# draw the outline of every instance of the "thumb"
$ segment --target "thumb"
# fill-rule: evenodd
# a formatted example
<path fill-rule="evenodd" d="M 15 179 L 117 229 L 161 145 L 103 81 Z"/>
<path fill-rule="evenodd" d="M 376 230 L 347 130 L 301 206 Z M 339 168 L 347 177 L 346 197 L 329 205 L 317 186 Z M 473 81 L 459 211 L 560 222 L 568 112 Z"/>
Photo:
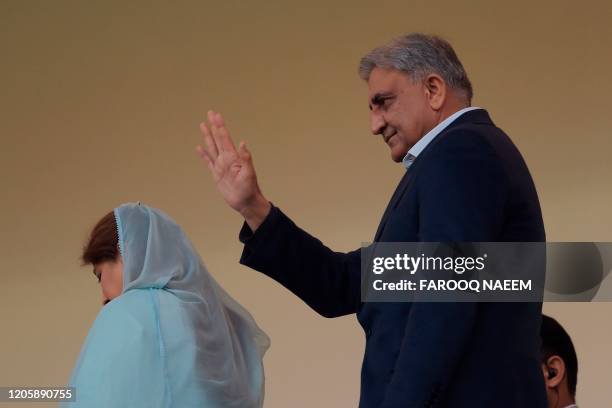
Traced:
<path fill-rule="evenodd" d="M 245 141 L 241 141 L 239 145 L 238 152 L 240 158 L 244 160 L 249 162 L 252 161 L 252 157 L 251 152 L 247 149 Z"/>

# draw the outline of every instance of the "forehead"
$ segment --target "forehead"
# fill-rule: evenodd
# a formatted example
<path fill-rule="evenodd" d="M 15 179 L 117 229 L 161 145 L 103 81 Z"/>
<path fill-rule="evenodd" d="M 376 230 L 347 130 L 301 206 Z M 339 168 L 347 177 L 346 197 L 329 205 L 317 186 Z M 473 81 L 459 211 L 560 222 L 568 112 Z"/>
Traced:
<path fill-rule="evenodd" d="M 109 260 L 105 260 L 93 264 L 94 271 L 100 271 L 113 268 L 116 263 L 116 262 Z"/>
<path fill-rule="evenodd" d="M 369 97 L 372 98 L 377 94 L 401 91 L 412 84 L 412 82 L 407 73 L 394 69 L 390 69 L 375 67 L 371 72 L 368 81 L 368 89 Z"/>

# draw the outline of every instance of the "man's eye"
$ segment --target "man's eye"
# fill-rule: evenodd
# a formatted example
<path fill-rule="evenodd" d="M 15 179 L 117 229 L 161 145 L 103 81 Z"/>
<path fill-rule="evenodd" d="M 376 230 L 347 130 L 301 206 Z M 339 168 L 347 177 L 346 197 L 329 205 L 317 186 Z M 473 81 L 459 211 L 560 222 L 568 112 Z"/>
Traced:
<path fill-rule="evenodd" d="M 382 100 L 381 107 L 386 109 L 387 108 L 392 104 L 393 99 L 394 98 L 390 97 Z"/>

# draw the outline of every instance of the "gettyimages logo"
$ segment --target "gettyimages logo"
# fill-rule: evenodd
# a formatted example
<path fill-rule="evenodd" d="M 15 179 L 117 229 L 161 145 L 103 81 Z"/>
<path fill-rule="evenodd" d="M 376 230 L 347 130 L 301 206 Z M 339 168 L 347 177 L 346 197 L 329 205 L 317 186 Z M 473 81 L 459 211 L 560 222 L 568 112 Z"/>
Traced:
<path fill-rule="evenodd" d="M 612 243 L 581 242 L 577 243 L 510 242 L 498 243 L 413 243 L 378 243 L 363 245 L 362 250 L 362 301 L 367 302 L 413 302 L 417 301 L 438 302 L 530 302 L 553 301 L 612 301 L 612 279 L 607 279 L 612 268 Z"/>

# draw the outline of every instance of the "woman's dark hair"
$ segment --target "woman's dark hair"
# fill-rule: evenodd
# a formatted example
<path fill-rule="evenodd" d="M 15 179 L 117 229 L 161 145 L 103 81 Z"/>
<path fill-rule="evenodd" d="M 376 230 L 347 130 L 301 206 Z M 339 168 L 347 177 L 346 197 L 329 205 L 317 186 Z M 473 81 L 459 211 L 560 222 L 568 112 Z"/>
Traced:
<path fill-rule="evenodd" d="M 92 230 L 86 245 L 84 246 L 81 258 L 83 265 L 94 264 L 106 261 L 113 261 L 119 258 L 118 240 L 117 225 L 113 210 L 107 214 L 96 224 Z"/>

